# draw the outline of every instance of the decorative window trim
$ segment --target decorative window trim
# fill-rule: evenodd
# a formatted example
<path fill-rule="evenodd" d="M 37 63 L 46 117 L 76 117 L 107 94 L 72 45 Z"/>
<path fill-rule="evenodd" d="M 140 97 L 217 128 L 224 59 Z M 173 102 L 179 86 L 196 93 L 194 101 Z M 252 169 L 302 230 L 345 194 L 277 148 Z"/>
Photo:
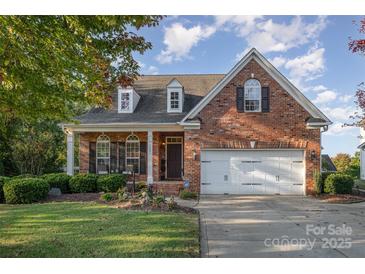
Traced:
<path fill-rule="evenodd" d="M 167 91 L 167 111 L 173 113 L 178 113 L 182 112 L 183 102 L 182 98 L 183 96 L 182 88 L 177 88 L 173 87 L 175 88 L 168 88 Z M 176 102 L 177 100 L 178 104 L 178 108 L 172 108 L 172 100 Z M 176 100 L 173 99 L 171 95 L 173 93 L 177 93 L 178 95 L 178 99 Z"/>
<path fill-rule="evenodd" d="M 107 136 L 103 134 L 97 138 L 96 145 L 95 153 L 96 163 L 96 173 L 99 174 L 106 174 L 110 173 L 110 138 Z M 107 160 L 108 164 L 107 166 L 108 166 L 107 170 L 104 172 L 99 172 L 99 169 L 98 164 L 99 160 Z M 105 149 L 106 155 L 107 156 L 100 156 L 100 149 Z"/>
<path fill-rule="evenodd" d="M 139 174 L 140 172 L 140 139 L 135 134 L 131 134 L 126 138 L 125 147 L 125 166 L 127 170 L 128 168 L 128 160 L 138 160 L 138 168 L 136 174 Z M 130 153 L 132 148 L 138 148 L 132 153 L 137 153 L 138 156 L 129 156 Z"/>
<path fill-rule="evenodd" d="M 261 90 L 261 86 L 260 82 L 256 79 L 250 79 L 246 81 L 244 85 L 244 112 L 262 112 L 262 104 L 261 100 L 262 100 Z M 247 108 L 247 101 L 258 101 L 258 109 L 252 110 Z M 253 89 L 256 89 L 258 97 L 247 99 L 248 95 L 246 94 Z"/>

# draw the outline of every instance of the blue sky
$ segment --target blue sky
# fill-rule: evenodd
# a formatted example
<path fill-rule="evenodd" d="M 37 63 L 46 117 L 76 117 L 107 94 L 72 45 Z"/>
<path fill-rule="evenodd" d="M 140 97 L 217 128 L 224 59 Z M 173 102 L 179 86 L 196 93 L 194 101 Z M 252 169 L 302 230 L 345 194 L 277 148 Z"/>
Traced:
<path fill-rule="evenodd" d="M 136 59 L 140 62 L 143 74 L 205 73 L 227 73 L 250 47 L 255 47 L 267 58 L 310 99 L 332 120 L 333 124 L 327 132 L 322 135 L 323 153 L 334 155 L 339 152 L 354 153 L 359 142 L 359 132 L 358 128 L 342 127 L 343 124 L 349 121 L 348 117 L 356 111 L 354 96 L 357 85 L 365 80 L 365 57 L 349 53 L 347 44 L 349 37 L 360 37 L 356 27 L 353 23 L 353 19 L 358 21 L 361 17 L 351 16 L 202 16 L 172 16 L 164 19 L 159 27 L 142 29 L 139 33 L 153 43 L 153 49 L 142 55 L 135 55 Z"/>

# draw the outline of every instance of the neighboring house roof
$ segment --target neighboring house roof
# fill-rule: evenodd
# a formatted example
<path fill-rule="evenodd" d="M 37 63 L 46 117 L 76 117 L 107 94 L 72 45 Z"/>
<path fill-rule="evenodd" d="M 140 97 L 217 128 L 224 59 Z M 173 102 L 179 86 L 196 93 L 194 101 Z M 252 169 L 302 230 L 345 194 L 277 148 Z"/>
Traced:
<path fill-rule="evenodd" d="M 329 171 L 337 171 L 337 170 L 333 162 L 329 156 L 328 154 L 323 154 L 321 155 L 322 165 L 322 170 Z"/>
<path fill-rule="evenodd" d="M 313 118 L 317 118 L 323 121 L 328 124 L 332 123 L 311 101 L 307 98 L 284 76 L 280 72 L 260 53 L 253 47 L 221 80 L 191 111 L 187 114 L 183 121 L 194 118 L 232 79 L 252 60 L 254 60 L 275 80 L 305 109 L 311 114 Z"/>
<path fill-rule="evenodd" d="M 360 149 L 364 149 L 365 147 L 365 142 L 362 143 L 356 148 Z"/>
<path fill-rule="evenodd" d="M 141 76 L 134 82 L 133 86 L 135 90 L 141 97 L 137 106 L 133 113 L 118 113 L 117 104 L 118 93 L 116 90 L 112 95 L 113 106 L 109 109 L 97 108 L 75 118 L 82 124 L 113 123 L 176 123 L 181 121 L 186 115 L 224 76 L 224 74 L 203 74 L 199 75 L 193 74 L 190 75 L 184 74 L 182 75 L 147 75 Z M 167 113 L 167 97 L 166 86 L 174 79 L 178 80 L 183 85 L 185 94 L 183 112 L 181 113 Z"/>

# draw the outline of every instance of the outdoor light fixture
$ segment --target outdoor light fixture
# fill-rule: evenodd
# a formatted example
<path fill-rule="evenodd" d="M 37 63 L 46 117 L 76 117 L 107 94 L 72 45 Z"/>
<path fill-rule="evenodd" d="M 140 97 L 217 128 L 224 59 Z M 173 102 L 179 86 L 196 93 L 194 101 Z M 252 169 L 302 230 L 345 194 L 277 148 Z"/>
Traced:
<path fill-rule="evenodd" d="M 197 156 L 197 154 L 194 148 L 193 153 L 193 160 L 196 160 Z"/>
<path fill-rule="evenodd" d="M 310 155 L 311 160 L 317 159 L 316 158 L 316 154 L 314 150 L 311 150 Z"/>

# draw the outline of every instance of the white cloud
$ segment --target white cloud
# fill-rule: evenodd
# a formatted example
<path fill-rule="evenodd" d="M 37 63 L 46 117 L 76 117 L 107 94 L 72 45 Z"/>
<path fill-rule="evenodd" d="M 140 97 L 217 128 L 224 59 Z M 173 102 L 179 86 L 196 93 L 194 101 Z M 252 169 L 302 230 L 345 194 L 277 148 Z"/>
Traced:
<path fill-rule="evenodd" d="M 355 106 L 342 106 L 340 107 L 333 107 L 335 108 L 327 107 L 323 107 L 322 109 L 325 114 L 332 120 L 336 121 L 340 121 L 344 122 L 349 121 L 350 118 L 349 117 L 354 114 L 356 110 Z"/>
<path fill-rule="evenodd" d="M 352 136 L 358 136 L 358 128 L 349 126 L 345 126 L 341 123 L 335 123 L 332 125 L 330 125 L 328 131 L 327 130 L 324 134 L 326 135 L 339 136 L 347 135 Z"/>
<path fill-rule="evenodd" d="M 147 74 L 151 74 L 154 75 L 158 74 L 159 71 L 157 67 L 152 65 L 150 65 L 147 70 Z"/>
<path fill-rule="evenodd" d="M 260 51 L 264 53 L 267 52 L 284 52 L 288 50 L 308 43 L 317 38 L 322 30 L 326 27 L 327 23 L 326 17 L 320 15 L 313 23 L 304 23 L 301 16 L 295 16 L 288 24 L 284 23 L 276 23 L 271 19 L 257 23 L 256 29 L 249 34 L 246 38 L 249 47 L 255 47 Z"/>
<path fill-rule="evenodd" d="M 346 103 L 350 101 L 352 99 L 354 100 L 355 99 L 353 95 L 343 95 L 339 97 L 339 100 L 342 102 Z"/>
<path fill-rule="evenodd" d="M 281 56 L 277 56 L 277 57 L 272 58 L 274 59 L 269 59 L 270 63 L 277 68 L 278 68 L 284 65 L 287 61 L 287 59 L 286 58 Z"/>
<path fill-rule="evenodd" d="M 164 41 L 166 48 L 160 52 L 160 54 L 156 57 L 157 61 L 163 64 L 170 63 L 174 61 L 178 61 L 188 57 L 191 49 L 198 44 L 198 42 L 207 38 L 214 34 L 217 28 L 210 26 L 205 26 L 197 25 L 190 28 L 185 28 L 182 24 L 178 23 L 174 23 L 169 27 L 165 28 Z"/>
<path fill-rule="evenodd" d="M 309 50 L 306 54 L 287 61 L 285 68 L 289 70 L 289 75 L 291 79 L 296 85 L 301 86 L 303 81 L 305 82 L 321 77 L 325 69 L 325 63 L 324 56 L 325 48 L 318 48 L 314 47 L 309 49 Z"/>
<path fill-rule="evenodd" d="M 218 15 L 220 16 L 215 16 L 215 23 L 216 27 L 225 31 L 231 31 L 233 30 L 236 34 L 236 35 L 240 37 L 244 37 L 248 34 L 255 30 L 256 26 L 258 20 L 263 19 L 263 16 L 249 15 Z"/>
<path fill-rule="evenodd" d="M 320 92 L 313 101 L 313 103 L 318 104 L 322 104 L 334 101 L 337 97 L 337 93 L 331 90 L 325 90 L 327 91 Z"/>
<path fill-rule="evenodd" d="M 318 92 L 319 91 L 323 91 L 328 89 L 328 88 L 322 85 L 318 85 L 311 88 L 311 90 Z"/>

